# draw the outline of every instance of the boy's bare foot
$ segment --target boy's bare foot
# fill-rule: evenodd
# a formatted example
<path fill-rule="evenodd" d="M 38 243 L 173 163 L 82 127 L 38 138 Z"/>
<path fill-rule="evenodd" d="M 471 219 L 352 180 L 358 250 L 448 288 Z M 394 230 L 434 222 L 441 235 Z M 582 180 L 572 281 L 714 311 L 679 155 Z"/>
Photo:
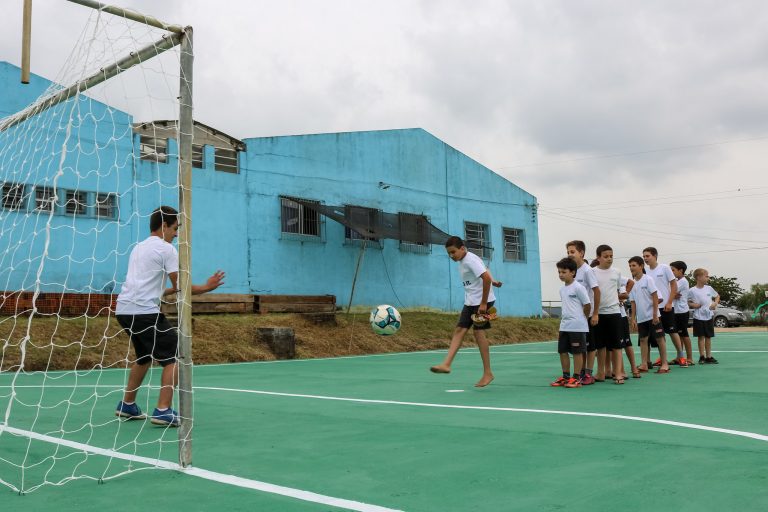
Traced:
<path fill-rule="evenodd" d="M 431 372 L 436 373 L 448 374 L 451 370 L 449 366 L 442 364 L 439 365 L 431 366 L 430 370 Z"/>
<path fill-rule="evenodd" d="M 483 376 L 475 385 L 475 387 L 484 387 L 491 383 L 494 379 L 494 377 L 491 373 L 491 375 L 483 375 Z"/>

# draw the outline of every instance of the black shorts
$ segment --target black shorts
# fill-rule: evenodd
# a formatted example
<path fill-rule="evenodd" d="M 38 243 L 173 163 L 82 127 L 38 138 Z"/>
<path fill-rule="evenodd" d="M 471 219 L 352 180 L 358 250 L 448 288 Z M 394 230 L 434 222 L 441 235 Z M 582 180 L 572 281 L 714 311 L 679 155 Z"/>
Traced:
<path fill-rule="evenodd" d="M 592 326 L 590 322 L 591 318 L 589 316 L 588 321 L 589 332 L 586 333 L 587 337 L 586 341 L 587 343 L 587 351 L 592 352 L 597 350 L 596 341 L 596 334 L 597 326 Z"/>
<path fill-rule="evenodd" d="M 693 335 L 696 337 L 706 337 L 711 338 L 715 336 L 714 325 L 714 319 L 707 320 L 703 320 L 693 319 Z"/>
<path fill-rule="evenodd" d="M 461 312 L 457 327 L 465 328 L 468 329 L 472 327 L 477 330 L 483 330 L 490 329 L 491 325 L 490 321 L 485 323 L 483 326 L 474 326 L 471 316 L 476 313 L 480 305 L 471 306 L 465 305 L 464 306 Z M 487 304 L 487 308 L 490 309 L 493 305 L 495 301 L 492 301 Z"/>
<path fill-rule="evenodd" d="M 558 353 L 561 354 L 567 353 L 576 354 L 581 354 L 586 352 L 586 342 L 587 332 L 572 332 L 560 331 L 558 341 Z"/>
<path fill-rule="evenodd" d="M 672 334 L 677 333 L 674 310 L 666 311 L 665 312 L 663 308 L 659 308 L 659 318 L 663 326 L 663 332 L 668 334 Z"/>
<path fill-rule="evenodd" d="M 660 322 L 654 325 L 652 319 L 644 322 L 638 323 L 637 327 L 638 331 L 638 335 L 640 339 L 647 337 L 651 343 L 651 346 L 655 347 L 659 345 L 656 342 L 656 337 L 660 337 L 663 338 L 663 327 Z"/>
<path fill-rule="evenodd" d="M 178 346 L 178 337 L 177 330 L 171 326 L 162 313 L 155 314 L 129 315 L 116 315 L 117 320 L 129 336 L 134 347 L 138 364 L 148 364 L 154 359 L 163 367 L 176 361 Z"/>
<path fill-rule="evenodd" d="M 621 348 L 630 347 L 632 346 L 630 331 L 629 320 L 628 316 L 623 316 L 621 320 L 622 324 L 622 329 Z"/>
<path fill-rule="evenodd" d="M 681 338 L 689 338 L 688 330 L 689 312 L 684 313 L 675 313 L 675 323 L 677 332 Z"/>
<path fill-rule="evenodd" d="M 613 314 L 599 314 L 599 321 L 596 327 L 595 338 L 595 343 L 598 349 L 604 349 L 612 350 L 621 348 L 621 342 L 623 331 L 622 322 L 620 312 Z"/>

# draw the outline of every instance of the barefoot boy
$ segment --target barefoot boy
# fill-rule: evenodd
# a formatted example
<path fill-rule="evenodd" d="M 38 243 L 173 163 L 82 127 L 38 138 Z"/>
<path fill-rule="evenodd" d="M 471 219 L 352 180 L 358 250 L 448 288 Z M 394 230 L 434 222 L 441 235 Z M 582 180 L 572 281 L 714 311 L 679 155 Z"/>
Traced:
<path fill-rule="evenodd" d="M 458 267 L 465 292 L 464 306 L 453 334 L 450 347 L 443 363 L 429 368 L 433 373 L 450 373 L 451 365 L 467 331 L 471 326 L 479 349 L 483 366 L 483 374 L 481 378 L 474 386 L 479 387 L 486 387 L 494 378 L 491 369 L 489 347 L 484 330 L 489 329 L 491 322 L 489 321 L 482 325 L 474 325 L 472 318 L 473 314 L 486 315 L 489 308 L 493 306 L 495 299 L 492 286 L 501 286 L 500 282 L 494 281 L 481 258 L 467 250 L 463 240 L 456 236 L 451 236 L 445 243 L 446 252 L 452 260 L 458 262 Z"/>
<path fill-rule="evenodd" d="M 552 382 L 550 386 L 573 388 L 582 387 L 579 377 L 583 363 L 582 357 L 586 350 L 586 336 L 589 331 L 588 318 L 591 309 L 589 296 L 585 288 L 574 280 L 577 269 L 575 261 L 569 258 L 563 258 L 556 264 L 559 278 L 564 284 L 560 291 L 562 309 L 558 343 L 558 349 L 562 371 L 562 376 Z M 570 374 L 570 361 L 569 352 L 573 357 L 573 375 Z"/>
<path fill-rule="evenodd" d="M 712 364 L 718 364 L 717 360 L 711 355 L 711 338 L 715 336 L 714 327 L 714 311 L 720 301 L 720 296 L 709 284 L 709 275 L 707 269 L 699 268 L 694 271 L 694 277 L 697 285 L 689 290 L 689 307 L 694 310 L 693 317 L 693 334 L 698 337 L 698 343 L 700 356 L 699 363 Z"/>

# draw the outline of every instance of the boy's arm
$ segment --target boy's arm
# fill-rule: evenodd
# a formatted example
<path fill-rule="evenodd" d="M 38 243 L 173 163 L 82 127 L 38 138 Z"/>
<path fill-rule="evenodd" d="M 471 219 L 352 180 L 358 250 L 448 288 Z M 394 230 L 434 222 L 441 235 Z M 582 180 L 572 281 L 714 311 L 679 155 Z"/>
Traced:
<path fill-rule="evenodd" d="M 478 314 L 485 314 L 487 311 L 487 303 L 488 297 L 492 283 L 492 278 L 489 271 L 486 271 L 480 276 L 483 282 L 483 286 L 481 302 L 478 308 Z"/>
<path fill-rule="evenodd" d="M 599 319 L 598 315 L 600 300 L 601 299 L 600 290 L 598 286 L 593 288 L 594 304 L 594 310 L 590 322 L 592 326 L 596 326 L 598 323 L 598 319 Z"/>
<path fill-rule="evenodd" d="M 653 314 L 653 318 L 652 323 L 655 324 L 653 325 L 658 324 L 659 320 L 658 313 L 659 315 L 658 300 L 658 293 L 654 291 L 651 296 L 652 298 Z"/>
<path fill-rule="evenodd" d="M 719 304 L 720 302 L 720 296 L 715 290 L 716 295 L 711 305 L 710 304 L 710 309 L 715 310 Z"/>
<path fill-rule="evenodd" d="M 664 311 L 670 311 L 673 306 L 673 302 L 677 295 L 677 280 L 673 279 L 670 283 L 670 292 L 669 297 L 664 307 Z"/>
<path fill-rule="evenodd" d="M 636 309 L 637 309 L 635 301 L 631 301 L 631 305 L 630 322 L 632 326 L 636 326 Z"/>
<path fill-rule="evenodd" d="M 492 275 L 491 274 L 489 269 L 486 270 L 486 271 L 489 275 L 491 278 L 491 280 L 492 286 L 496 287 L 500 287 L 504 284 L 500 281 L 498 281 L 494 280 Z"/>
<path fill-rule="evenodd" d="M 174 272 L 167 274 L 171 282 L 171 287 L 164 289 L 163 296 L 171 295 L 178 292 L 178 288 L 177 284 L 178 280 L 178 272 Z"/>
<path fill-rule="evenodd" d="M 209 277 L 204 285 L 191 285 L 191 291 L 192 295 L 203 294 L 214 290 L 220 286 L 224 283 L 225 272 L 218 270 L 210 277 Z"/>
<path fill-rule="evenodd" d="M 588 302 L 583 305 L 583 309 L 584 315 L 588 320 L 591 308 L 591 304 Z"/>

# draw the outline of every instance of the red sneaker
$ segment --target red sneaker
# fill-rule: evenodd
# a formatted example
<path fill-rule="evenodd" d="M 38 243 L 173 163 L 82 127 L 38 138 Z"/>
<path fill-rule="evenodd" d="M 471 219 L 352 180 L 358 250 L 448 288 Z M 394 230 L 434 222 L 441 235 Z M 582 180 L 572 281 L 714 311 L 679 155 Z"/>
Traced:
<path fill-rule="evenodd" d="M 569 379 L 565 379 L 567 378 L 561 376 L 561 377 L 550 383 L 550 386 L 555 387 L 560 387 L 565 386 Z"/>
<path fill-rule="evenodd" d="M 565 385 L 566 388 L 577 388 L 582 386 L 582 385 L 581 381 L 577 378 L 571 377 L 571 379 L 570 377 Z"/>
<path fill-rule="evenodd" d="M 689 364 L 686 358 L 682 357 L 679 357 L 678 360 L 678 365 L 681 367 L 688 367 L 689 365 Z"/>
<path fill-rule="evenodd" d="M 586 386 L 587 385 L 591 385 L 595 383 L 595 381 L 594 377 L 590 374 L 585 374 L 585 375 L 581 380 L 581 384 Z"/>
<path fill-rule="evenodd" d="M 661 366 L 661 359 L 659 358 L 653 363 L 653 367 Z"/>

